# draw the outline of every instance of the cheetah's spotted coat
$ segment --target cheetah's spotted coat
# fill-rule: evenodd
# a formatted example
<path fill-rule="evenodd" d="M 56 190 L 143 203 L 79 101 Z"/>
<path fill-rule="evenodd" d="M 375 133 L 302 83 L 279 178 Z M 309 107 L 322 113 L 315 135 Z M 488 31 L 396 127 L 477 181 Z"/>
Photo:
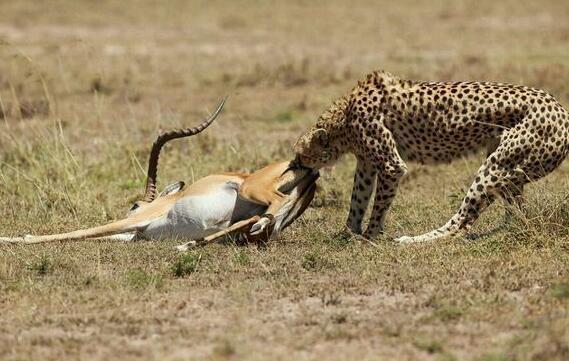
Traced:
<path fill-rule="evenodd" d="M 511 204 L 518 204 L 525 184 L 544 176 L 560 165 L 569 152 L 569 113 L 550 95 L 544 91 L 523 86 L 484 82 L 416 82 L 400 79 L 384 71 L 376 71 L 360 82 L 351 92 L 337 100 L 318 120 L 312 128 L 300 137 L 294 147 L 300 163 L 309 167 L 320 168 L 338 159 L 343 153 L 350 152 L 355 154 L 357 161 L 348 225 L 353 232 L 362 233 L 362 221 L 375 185 L 376 193 L 370 221 L 364 236 L 373 238 L 383 231 L 385 213 L 392 202 L 400 179 L 408 170 L 403 159 L 414 160 L 424 163 L 446 162 L 484 146 L 488 148 L 489 155 L 480 168 L 457 213 L 443 227 L 417 237 L 400 237 L 399 242 L 427 241 L 451 235 L 468 228 L 485 208 L 499 195 Z"/>

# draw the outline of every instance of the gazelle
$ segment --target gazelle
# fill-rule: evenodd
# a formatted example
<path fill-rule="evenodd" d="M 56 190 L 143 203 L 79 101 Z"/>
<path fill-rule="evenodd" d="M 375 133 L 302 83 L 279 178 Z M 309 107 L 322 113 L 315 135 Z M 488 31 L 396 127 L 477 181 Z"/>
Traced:
<path fill-rule="evenodd" d="M 213 113 L 197 127 L 176 130 L 162 133 L 153 144 L 149 161 L 144 199 L 133 204 L 126 218 L 104 225 L 60 234 L 9 238 L 0 238 L 0 243 L 35 243 L 59 241 L 67 241 L 102 238 L 128 241 L 142 239 L 189 238 L 191 241 L 178 247 L 179 250 L 185 250 L 193 246 L 213 242 L 230 233 L 237 233 L 249 240 L 267 240 L 281 231 L 302 214 L 314 196 L 318 173 L 308 168 L 301 168 L 294 162 L 283 162 L 271 164 L 251 174 L 241 173 L 223 173 L 210 175 L 200 179 L 187 188 L 182 181 L 167 186 L 164 191 L 157 195 L 156 189 L 158 160 L 161 149 L 165 143 L 173 139 L 196 135 L 208 127 L 220 113 L 225 103 L 225 98 Z"/>

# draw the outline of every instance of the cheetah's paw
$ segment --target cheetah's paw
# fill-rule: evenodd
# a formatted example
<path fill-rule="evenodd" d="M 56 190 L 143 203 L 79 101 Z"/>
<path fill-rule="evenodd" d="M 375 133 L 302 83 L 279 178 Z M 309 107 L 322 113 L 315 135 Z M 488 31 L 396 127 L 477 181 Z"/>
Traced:
<path fill-rule="evenodd" d="M 397 243 L 402 244 L 406 244 L 415 243 L 418 241 L 415 237 L 407 236 L 403 236 L 396 238 L 393 240 Z"/>

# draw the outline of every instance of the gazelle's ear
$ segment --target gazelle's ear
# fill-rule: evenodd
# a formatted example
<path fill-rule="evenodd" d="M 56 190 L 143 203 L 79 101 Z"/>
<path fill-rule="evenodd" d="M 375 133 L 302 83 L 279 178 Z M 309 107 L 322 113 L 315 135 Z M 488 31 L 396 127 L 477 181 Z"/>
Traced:
<path fill-rule="evenodd" d="M 177 182 L 169 185 L 157 196 L 161 197 L 179 192 L 180 191 L 184 188 L 185 184 L 182 180 Z"/>
<path fill-rule="evenodd" d="M 325 129 L 321 128 L 317 128 L 313 133 L 313 137 L 318 140 L 319 144 L 324 147 L 327 147 L 329 144 L 329 140 L 328 133 Z"/>
<path fill-rule="evenodd" d="M 140 208 L 141 204 L 142 203 L 138 201 L 134 203 L 129 210 L 129 214 L 131 212 L 133 212 L 139 208 Z"/>

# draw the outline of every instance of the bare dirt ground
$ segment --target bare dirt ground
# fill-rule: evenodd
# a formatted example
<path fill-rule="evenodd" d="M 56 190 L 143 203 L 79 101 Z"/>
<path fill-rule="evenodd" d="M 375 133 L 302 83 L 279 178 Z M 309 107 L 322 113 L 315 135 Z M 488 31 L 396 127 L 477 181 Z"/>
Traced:
<path fill-rule="evenodd" d="M 231 96 L 223 115 L 204 135 L 167 146 L 159 171 L 161 185 L 181 179 L 190 180 L 221 170 L 251 171 L 269 162 L 291 158 L 290 145 L 332 100 L 349 90 L 367 72 L 380 68 L 407 78 L 421 80 L 490 80 L 530 85 L 548 90 L 569 108 L 569 7 L 565 1 L 302 1 L 272 2 L 252 1 L 47 1 L 1 1 L 0 7 L 0 235 L 51 233 L 98 224 L 121 217 L 143 189 L 147 153 L 158 130 L 195 124 L 226 94 Z M 215 245 L 179 256 L 172 247 L 180 241 L 129 243 L 96 242 L 0 247 L 0 360 L 181 360 L 208 359 L 289 360 L 569 360 L 569 163 L 529 189 L 527 214 L 518 214 L 510 224 L 503 224 L 504 205 L 497 203 L 480 219 L 473 232 L 481 235 L 474 242 L 464 238 L 404 247 L 390 243 L 390 236 L 419 234 L 443 223 L 457 208 L 464 191 L 483 158 L 483 153 L 442 166 L 413 166 L 389 215 L 386 236 L 373 245 L 337 235 L 347 215 L 354 159 L 347 157 L 321 179 L 321 188 L 311 208 L 281 238 L 265 246 Z"/>

